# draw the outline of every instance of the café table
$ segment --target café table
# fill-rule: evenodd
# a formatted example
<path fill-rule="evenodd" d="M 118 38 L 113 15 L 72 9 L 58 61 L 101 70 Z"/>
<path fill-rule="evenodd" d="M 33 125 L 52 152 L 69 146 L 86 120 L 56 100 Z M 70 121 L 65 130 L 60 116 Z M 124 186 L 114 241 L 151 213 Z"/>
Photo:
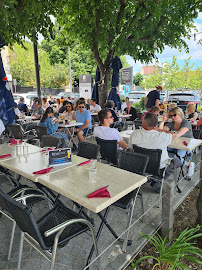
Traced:
<path fill-rule="evenodd" d="M 75 144 L 73 137 L 74 135 L 74 131 L 76 126 L 80 126 L 84 124 L 81 122 L 72 121 L 68 122 L 68 124 L 65 123 L 65 121 L 61 121 L 64 123 L 59 123 L 59 128 L 65 128 L 65 131 L 66 129 L 70 137 L 69 140 L 68 147 L 69 147 L 71 142 Z M 69 128 L 72 128 L 72 132 L 70 132 Z"/>
<path fill-rule="evenodd" d="M 123 128 L 121 129 L 124 129 L 126 125 L 126 119 L 127 117 L 131 117 L 133 115 L 131 114 L 117 114 L 117 117 L 122 119 L 123 121 Z"/>
<path fill-rule="evenodd" d="M 91 116 L 97 116 L 98 114 L 98 112 L 90 112 L 91 114 Z"/>
<path fill-rule="evenodd" d="M 71 168 L 65 169 L 60 171 L 60 176 L 59 178 L 57 172 L 52 174 L 42 175 L 38 177 L 37 181 L 47 187 L 54 191 L 59 193 L 80 205 L 95 213 L 100 217 L 102 221 L 97 232 L 97 241 L 99 237 L 102 230 L 104 223 L 116 239 L 118 237 L 106 220 L 109 208 L 112 204 L 132 191 L 138 188 L 147 181 L 147 178 L 144 176 L 136 174 L 111 166 L 98 162 L 96 163 L 97 171 L 94 183 L 89 180 L 89 169 L 91 165 L 87 164 L 80 166 L 72 166 Z M 96 190 L 106 186 L 112 198 L 93 198 L 89 199 L 87 195 Z M 125 251 L 128 241 L 128 234 L 126 233 L 124 238 L 123 249 Z M 92 255 L 93 250 L 91 250 L 88 263 Z M 100 212 L 105 209 L 106 209 L 103 216 Z M 129 228 L 130 224 L 129 222 L 127 229 Z M 124 179 L 124 181 L 120 181 L 120 179 Z M 131 215 L 129 218 L 131 219 Z"/>

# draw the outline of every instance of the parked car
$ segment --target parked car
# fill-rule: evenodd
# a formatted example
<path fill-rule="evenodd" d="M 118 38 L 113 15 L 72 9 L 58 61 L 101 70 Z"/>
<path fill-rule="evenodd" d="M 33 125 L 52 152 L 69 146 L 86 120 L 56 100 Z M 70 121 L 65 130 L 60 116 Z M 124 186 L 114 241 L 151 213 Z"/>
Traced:
<path fill-rule="evenodd" d="M 142 99 L 141 98 L 146 96 L 146 91 L 132 91 L 128 93 L 127 96 L 131 102 L 132 104 L 136 103 L 140 103 L 138 102 Z"/>
<path fill-rule="evenodd" d="M 196 109 L 200 101 L 200 97 L 198 93 L 194 91 L 183 91 L 179 92 L 174 92 L 169 95 L 167 101 L 167 103 L 177 103 L 178 107 L 181 107 L 183 110 L 184 112 L 186 109 L 186 107 L 188 103 L 195 103 L 196 105 Z"/>

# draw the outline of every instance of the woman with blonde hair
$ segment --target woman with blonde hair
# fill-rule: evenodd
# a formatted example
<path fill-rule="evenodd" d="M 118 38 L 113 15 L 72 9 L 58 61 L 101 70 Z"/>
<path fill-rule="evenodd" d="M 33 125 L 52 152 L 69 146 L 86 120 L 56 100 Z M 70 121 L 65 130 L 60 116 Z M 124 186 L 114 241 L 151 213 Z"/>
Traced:
<path fill-rule="evenodd" d="M 189 121 L 184 119 L 184 114 L 181 108 L 177 107 L 175 107 L 170 110 L 169 110 L 168 114 L 164 116 L 163 120 L 159 127 L 159 129 L 166 131 L 171 131 L 175 132 L 175 137 L 177 138 L 183 136 L 181 137 L 193 138 L 192 129 L 191 125 Z M 188 176 L 192 176 L 194 172 L 194 166 L 195 166 L 194 162 L 188 163 L 190 162 L 185 162 L 185 166 L 189 166 Z M 186 154 L 186 151 L 184 150 L 177 149 L 177 155 L 181 160 L 182 164 L 184 162 L 184 158 Z M 164 123 L 168 121 L 168 117 L 172 119 L 172 122 L 167 123 L 164 127 Z M 170 148 L 168 148 L 168 151 L 171 152 L 176 152 L 176 149 Z"/>
<path fill-rule="evenodd" d="M 170 103 L 168 106 L 168 111 L 172 109 L 173 108 L 177 107 L 177 103 Z"/>
<path fill-rule="evenodd" d="M 186 111 L 187 120 L 188 119 L 191 121 L 196 121 L 197 117 L 198 119 L 198 114 L 196 110 L 195 109 L 195 104 L 193 103 L 189 103 L 187 106 Z"/>

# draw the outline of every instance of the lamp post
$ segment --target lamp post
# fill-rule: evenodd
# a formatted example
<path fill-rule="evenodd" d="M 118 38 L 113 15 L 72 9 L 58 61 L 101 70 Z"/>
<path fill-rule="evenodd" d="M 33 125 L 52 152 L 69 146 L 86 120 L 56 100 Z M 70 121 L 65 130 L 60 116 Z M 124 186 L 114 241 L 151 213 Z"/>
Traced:
<path fill-rule="evenodd" d="M 69 67 L 70 81 L 70 90 L 72 93 L 72 81 L 71 68 L 71 62 L 70 51 L 70 47 L 68 47 L 69 61 Z"/>

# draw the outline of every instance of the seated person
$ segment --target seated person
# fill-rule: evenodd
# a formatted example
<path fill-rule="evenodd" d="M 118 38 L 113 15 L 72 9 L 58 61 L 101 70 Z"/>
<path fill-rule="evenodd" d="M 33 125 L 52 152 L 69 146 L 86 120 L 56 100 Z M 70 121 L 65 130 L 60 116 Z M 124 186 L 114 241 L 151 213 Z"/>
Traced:
<path fill-rule="evenodd" d="M 39 125 L 41 126 L 45 126 L 47 129 L 48 135 L 51 135 L 57 137 L 61 139 L 64 139 L 62 146 L 63 147 L 65 147 L 66 146 L 68 137 L 66 133 L 62 132 L 59 132 L 55 134 L 55 132 L 57 132 L 59 124 L 57 119 L 54 125 L 52 122 L 51 117 L 52 117 L 54 112 L 52 108 L 50 107 L 48 107 L 45 112 L 42 116 Z"/>
<path fill-rule="evenodd" d="M 80 97 L 78 101 L 79 102 L 80 101 L 84 101 L 85 103 L 85 107 L 88 111 L 90 109 L 90 105 L 86 102 L 85 98 L 81 97 Z M 78 108 L 77 109 L 78 111 Z"/>
<path fill-rule="evenodd" d="M 68 101 L 66 107 L 66 108 L 63 114 L 65 119 L 71 120 L 74 119 L 75 110 L 74 112 L 73 108 L 73 104 L 72 103 Z"/>
<path fill-rule="evenodd" d="M 59 113 L 63 113 L 66 109 L 68 101 L 64 100 L 66 101 L 63 101 L 63 103 L 62 107 L 59 108 Z"/>
<path fill-rule="evenodd" d="M 40 119 L 44 112 L 43 108 L 41 107 L 39 99 L 35 98 L 37 99 L 34 99 L 33 103 L 34 109 L 32 112 L 32 116 L 35 116 L 36 119 Z"/>
<path fill-rule="evenodd" d="M 29 112 L 29 110 L 26 104 L 25 105 L 25 101 L 23 97 L 20 97 L 20 102 L 18 104 L 18 108 L 21 112 L 25 112 L 25 113 Z"/>
<path fill-rule="evenodd" d="M 114 108 L 115 105 L 113 101 L 112 100 L 108 100 L 105 104 L 104 107 L 107 109 L 109 109 L 112 115 L 115 122 L 119 121 L 119 120 L 113 108 Z"/>
<path fill-rule="evenodd" d="M 124 109 L 127 108 L 127 102 L 129 101 L 129 97 L 127 97 L 126 96 L 125 101 L 122 105 L 121 108 L 122 106 L 122 110 L 126 110 Z"/>
<path fill-rule="evenodd" d="M 101 109 L 100 105 L 96 104 L 96 99 L 94 98 L 91 99 L 90 111 L 93 112 L 99 112 Z"/>
<path fill-rule="evenodd" d="M 89 110 L 85 109 L 85 101 L 80 100 L 78 103 L 78 109 L 75 114 L 75 116 L 74 116 L 76 121 L 79 122 L 83 123 L 82 125 L 77 127 L 75 130 L 76 133 L 77 131 L 77 136 L 79 141 L 82 142 L 85 140 L 83 136 L 84 135 L 88 132 L 90 133 L 91 131 L 91 125 L 92 127 L 91 120 L 91 115 Z"/>
<path fill-rule="evenodd" d="M 142 129 L 138 129 L 134 130 L 129 139 L 129 143 L 128 145 L 131 152 L 133 151 L 133 144 L 137 145 L 137 146 L 149 149 L 161 149 L 162 151 L 161 159 L 160 164 L 160 169 L 162 169 L 166 167 L 166 162 L 169 158 L 167 148 L 170 143 L 171 145 L 171 143 L 175 136 L 175 133 L 171 132 L 161 132 L 157 130 L 156 130 L 158 122 L 158 119 L 156 115 L 148 112 L 144 117 L 142 123 Z M 173 162 L 171 162 L 171 164 L 167 167 L 166 171 L 165 178 L 167 178 L 173 170 L 174 166 Z M 151 186 L 153 186 L 156 191 L 159 192 L 160 190 L 160 182 L 157 186 L 152 183 L 151 182 Z M 181 163 L 179 159 L 175 158 L 177 167 L 178 167 L 182 164 Z"/>
<path fill-rule="evenodd" d="M 197 129 L 200 129 L 200 125 L 202 125 L 202 117 L 200 117 L 200 118 L 197 122 Z M 201 133 L 201 135 L 202 135 L 202 134 Z"/>
<path fill-rule="evenodd" d="M 113 124 L 113 117 L 111 111 L 108 109 L 102 109 L 98 114 L 98 118 L 101 125 L 102 126 L 95 127 L 94 130 L 94 136 L 105 140 L 117 140 L 117 148 L 126 150 L 128 147 L 127 145 L 121 136 L 118 130 L 114 128 L 110 128 L 110 125 Z"/>
<path fill-rule="evenodd" d="M 132 116 L 128 117 L 126 117 L 126 121 L 134 121 L 137 117 L 137 112 L 135 108 L 133 107 L 131 107 L 131 102 L 129 101 L 127 101 L 126 105 L 128 106 L 123 110 L 128 114 L 132 114 Z"/>
<path fill-rule="evenodd" d="M 195 109 L 195 105 L 194 103 L 190 103 L 187 105 L 186 112 L 186 118 L 189 120 L 194 122 L 198 118 L 198 114 L 196 110 Z"/>
<path fill-rule="evenodd" d="M 192 129 L 191 125 L 189 121 L 184 119 L 184 114 L 181 108 L 177 107 L 174 107 L 169 111 L 167 115 L 164 116 L 163 120 L 160 125 L 159 128 L 165 131 L 171 131 L 175 132 L 175 136 L 176 138 L 181 137 L 193 138 Z M 171 152 L 177 153 L 178 154 L 176 155 L 180 157 L 182 163 L 184 162 L 184 158 L 186 154 L 185 150 L 169 148 L 168 150 Z M 185 162 L 185 166 L 189 167 L 188 176 L 192 176 L 194 172 L 194 168 L 195 166 L 194 162 L 188 163 L 190 162 Z M 164 127 L 164 125 L 168 118 L 172 118 L 172 122 L 167 123 Z"/>
<path fill-rule="evenodd" d="M 157 117 L 160 111 L 160 108 L 156 106 L 153 106 L 150 110 L 150 111 L 144 113 L 141 117 L 141 121 L 142 121 L 144 116 L 149 112 L 149 113 L 153 113 L 157 115 Z"/>

